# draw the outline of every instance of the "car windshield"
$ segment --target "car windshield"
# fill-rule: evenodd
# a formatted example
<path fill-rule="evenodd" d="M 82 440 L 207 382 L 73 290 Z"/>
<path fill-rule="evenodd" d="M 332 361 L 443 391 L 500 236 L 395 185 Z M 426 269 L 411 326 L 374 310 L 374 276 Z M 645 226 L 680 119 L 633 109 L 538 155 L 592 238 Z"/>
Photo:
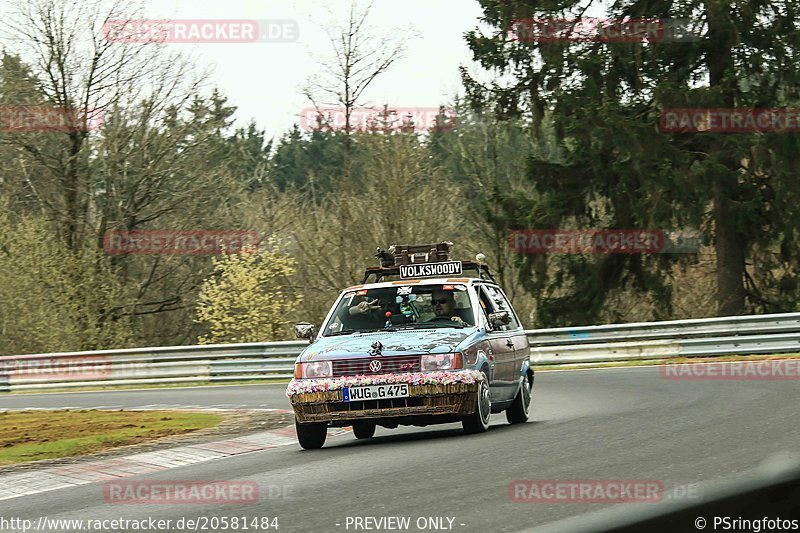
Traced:
<path fill-rule="evenodd" d="M 402 285 L 346 292 L 338 302 L 335 309 L 328 322 L 323 328 L 323 335 L 326 336 L 391 328 L 463 327 L 474 325 L 475 320 L 467 286 L 462 284 L 429 284 L 427 285 Z"/>

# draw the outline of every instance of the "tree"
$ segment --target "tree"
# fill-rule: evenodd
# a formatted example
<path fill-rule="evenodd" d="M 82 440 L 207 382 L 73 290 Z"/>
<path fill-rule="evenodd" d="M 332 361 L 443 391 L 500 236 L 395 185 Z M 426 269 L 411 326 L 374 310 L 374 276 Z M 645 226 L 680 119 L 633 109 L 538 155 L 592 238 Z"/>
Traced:
<path fill-rule="evenodd" d="M 367 22 L 372 2 L 360 11 L 357 0 L 352 0 L 347 21 L 342 24 L 334 24 L 326 28 L 333 57 L 320 63 L 321 73 L 310 80 L 304 90 L 304 94 L 319 111 L 321 105 L 341 106 L 345 119 L 343 141 L 344 152 L 343 163 L 343 173 L 346 178 L 350 176 L 350 166 L 352 147 L 352 115 L 355 108 L 362 104 L 362 97 L 367 88 L 396 61 L 403 55 L 406 41 L 402 38 L 375 35 L 370 33 Z M 325 116 L 320 113 L 320 122 L 325 123 Z"/>
<path fill-rule="evenodd" d="M 80 350 L 85 348 L 106 349 L 129 345 L 136 338 L 136 325 L 128 318 L 108 320 L 112 308 L 124 295 L 126 290 L 110 268 L 98 268 L 97 250 L 84 249 L 80 255 L 65 254 L 49 223 L 38 214 L 12 214 L 9 198 L 0 198 L 0 278 L 4 281 L 0 286 L 0 333 L 3 339 L 2 354 L 8 355 Z"/>
<path fill-rule="evenodd" d="M 118 114 L 108 125 L 97 148 L 100 155 L 93 173 L 102 184 L 98 198 L 99 212 L 103 214 L 99 236 L 111 231 L 155 230 L 244 230 L 238 211 L 253 178 L 243 174 L 240 139 L 226 133 L 235 110 L 222 95 L 214 91 L 210 97 L 195 96 L 185 107 L 175 107 L 149 118 L 133 111 Z M 138 316 L 148 332 L 149 342 L 193 343 L 196 333 L 193 329 L 194 303 L 200 285 L 211 269 L 209 257 L 201 255 L 152 255 L 120 254 L 109 258 L 126 284 L 136 289 L 114 309 L 117 314 Z M 171 320 L 162 319 L 167 313 Z"/>
<path fill-rule="evenodd" d="M 297 287 L 306 296 L 302 308 L 304 319 L 319 323 L 340 289 L 360 282 L 366 266 L 377 265 L 376 248 L 385 248 L 391 244 L 438 242 L 449 239 L 456 243 L 455 253 L 462 258 L 474 241 L 472 225 L 467 217 L 469 206 L 461 188 L 449 180 L 444 170 L 433 162 L 428 151 L 414 133 L 383 134 L 358 133 L 357 138 L 363 149 L 354 159 L 354 166 L 360 169 L 363 179 L 352 187 L 314 201 L 308 194 L 292 191 L 294 212 L 289 214 L 291 222 L 281 234 L 288 238 L 286 249 L 304 268 L 295 276 Z"/>
<path fill-rule="evenodd" d="M 292 257 L 275 249 L 257 252 L 253 247 L 240 254 L 229 254 L 214 259 L 214 275 L 203 282 L 197 304 L 197 321 L 208 329 L 208 333 L 201 336 L 199 340 L 200 344 L 258 342 L 282 340 L 286 337 L 289 318 L 301 300 L 301 296 L 286 289 L 287 279 L 295 273 L 296 262 Z M 276 246 L 273 240 L 271 247 Z"/>
<path fill-rule="evenodd" d="M 272 140 L 266 142 L 264 130 L 258 130 L 255 122 L 251 120 L 246 129 L 242 128 L 237 129 L 233 137 L 228 139 L 229 153 L 234 164 L 232 173 L 238 180 L 243 180 L 251 191 L 263 186 L 269 179 L 269 161 L 273 144 Z"/>
<path fill-rule="evenodd" d="M 717 263 L 717 313 L 724 315 L 740 314 L 750 309 L 784 310 L 795 305 L 784 298 L 764 298 L 768 277 L 759 284 L 745 266 L 757 249 L 784 249 L 795 244 L 800 221 L 794 208 L 798 162 L 798 138 L 780 133 L 727 134 L 699 133 L 675 134 L 658 131 L 660 111 L 671 108 L 781 107 L 798 100 L 798 49 L 796 30 L 800 14 L 792 1 L 731 3 L 719 0 L 679 3 L 657 0 L 642 2 L 619 0 L 610 6 L 608 15 L 613 19 L 648 18 L 692 20 L 701 40 L 682 42 L 635 42 L 615 43 L 508 39 L 508 31 L 515 19 L 575 19 L 584 15 L 588 1 L 570 1 L 557 11 L 549 2 L 481 0 L 486 20 L 493 28 L 492 35 L 471 31 L 466 40 L 483 67 L 513 79 L 509 84 L 484 87 L 462 69 L 467 95 L 478 106 L 494 100 L 501 116 L 525 114 L 531 118 L 533 135 L 540 135 L 550 116 L 563 153 L 563 158 L 531 157 L 527 177 L 548 204 L 535 218 L 525 206 L 508 201 L 504 208 L 524 226 L 532 222 L 583 227 L 671 229 L 700 224 L 713 236 Z M 561 259 L 558 272 L 546 284 L 540 306 L 544 323 L 571 323 L 592 320 L 600 312 L 608 295 L 622 286 L 645 291 L 663 305 L 654 312 L 669 315 L 670 288 L 667 283 L 669 266 L 676 258 L 662 254 L 658 257 L 613 255 L 602 257 L 571 256 Z M 544 258 L 526 258 L 527 271 L 546 277 Z M 796 287 L 796 277 L 788 276 L 787 285 Z"/>
<path fill-rule="evenodd" d="M 533 210 L 540 201 L 525 177 L 526 162 L 531 153 L 547 154 L 549 137 L 535 142 L 523 120 L 519 118 L 500 120 L 489 109 L 482 112 L 472 111 L 465 103 L 456 101 L 457 123 L 445 129 L 432 131 L 426 144 L 433 160 L 447 171 L 448 179 L 463 189 L 467 202 L 462 208 L 471 230 L 467 245 L 471 253 L 483 252 L 496 277 L 521 314 L 526 314 L 526 321 L 531 319 L 528 299 L 524 298 L 525 292 L 518 279 L 520 273 L 508 244 L 507 234 L 517 223 L 502 206 L 511 198 Z"/>
<path fill-rule="evenodd" d="M 314 193 L 318 191 L 324 194 L 335 189 L 336 180 L 341 174 L 344 162 L 343 147 L 339 132 L 318 129 L 304 135 L 296 124 L 292 129 L 280 138 L 270 160 L 269 173 L 270 181 L 280 189 L 295 188 Z"/>
<path fill-rule="evenodd" d="M 150 117 L 173 104 L 180 93 L 190 87 L 196 87 L 199 80 L 190 81 L 189 66 L 184 59 L 168 56 L 157 43 L 116 43 L 105 34 L 110 21 L 137 18 L 137 4 L 110 5 L 100 0 L 88 0 L 67 4 L 52 0 L 35 0 L 31 2 L 17 2 L 0 26 L 0 42 L 4 42 L 26 61 L 42 95 L 41 104 L 76 113 L 81 119 L 74 127 L 58 133 L 8 135 L 4 140 L 22 149 L 28 158 L 48 171 L 30 178 L 38 193 L 37 198 L 58 223 L 61 238 L 71 252 L 77 253 L 86 238 L 97 239 L 87 218 L 92 213 L 95 192 L 89 171 L 92 133 L 86 122 L 119 112 L 125 102 L 144 101 L 143 106 L 150 109 L 143 114 Z M 58 145 L 58 151 L 42 151 L 37 144 L 43 135 Z M 19 105 L 31 103 L 25 93 L 15 92 L 7 103 Z"/>
<path fill-rule="evenodd" d="M 37 215 L 37 221 L 48 224 L 65 265 L 83 265 L 91 257 L 93 274 L 115 276 L 113 298 L 88 306 L 78 315 L 87 331 L 85 344 L 74 349 L 96 347 L 91 328 L 115 330 L 117 324 L 133 324 L 128 342 L 143 345 L 191 342 L 195 341 L 194 304 L 201 283 L 212 267 L 208 257 L 195 255 L 108 255 L 103 252 L 103 239 L 108 231 L 151 230 L 242 230 L 240 209 L 248 190 L 266 174 L 268 147 L 264 147 L 263 132 L 250 129 L 229 133 L 234 108 L 218 90 L 205 95 L 199 93 L 205 75 L 180 56 L 172 56 L 158 43 L 123 43 L 106 40 L 103 28 L 112 20 L 138 19 L 137 3 L 112 6 L 97 0 L 66 4 L 48 0 L 20 3 L 0 24 L 0 37 L 8 47 L 0 67 L 0 104 L 7 106 L 33 105 L 74 108 L 86 114 L 95 109 L 102 112 L 102 125 L 96 132 L 79 127 L 69 131 L 4 133 L 0 139 L 0 160 L 9 163 L 0 168 L 0 190 L 15 214 Z M 72 268 L 72 289 L 88 292 L 79 296 L 82 302 L 92 302 L 94 288 L 82 279 L 89 274 Z"/>

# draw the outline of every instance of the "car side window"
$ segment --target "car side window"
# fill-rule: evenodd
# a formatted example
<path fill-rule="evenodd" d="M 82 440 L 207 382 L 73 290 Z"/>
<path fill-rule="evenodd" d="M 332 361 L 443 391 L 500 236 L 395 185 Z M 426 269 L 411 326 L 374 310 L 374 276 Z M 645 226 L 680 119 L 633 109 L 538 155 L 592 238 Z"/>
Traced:
<path fill-rule="evenodd" d="M 495 312 L 495 307 L 486 291 L 484 286 L 480 285 L 481 286 L 477 286 L 479 298 L 480 305 L 484 313 L 484 315 L 488 323 L 488 314 Z"/>
<path fill-rule="evenodd" d="M 506 331 L 518 329 L 520 324 L 510 304 L 510 303 L 499 289 L 488 285 L 484 287 L 491 301 L 496 312 L 507 311 L 510 317 L 510 323 L 502 328 Z"/>

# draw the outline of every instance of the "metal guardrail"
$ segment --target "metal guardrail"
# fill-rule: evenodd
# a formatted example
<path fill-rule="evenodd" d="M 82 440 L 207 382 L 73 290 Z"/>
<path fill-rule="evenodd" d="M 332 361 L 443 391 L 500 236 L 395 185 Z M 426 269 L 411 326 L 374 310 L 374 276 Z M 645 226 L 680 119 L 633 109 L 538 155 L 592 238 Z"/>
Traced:
<path fill-rule="evenodd" d="M 304 340 L 260 343 L 162 347 L 10 356 L 0 356 L 0 391 L 151 384 L 207 383 L 290 378 L 295 357 L 308 343 Z M 711 318 L 703 319 L 528 330 L 532 361 L 538 365 L 549 365 L 637 360 L 658 358 L 800 352 L 800 312 L 768 315 Z"/>
<path fill-rule="evenodd" d="M 676 339 L 701 337 L 760 334 L 800 332 L 800 313 L 785 313 L 781 314 L 757 315 L 652 322 L 619 324 L 527 330 L 529 337 L 535 337 L 536 345 L 565 344 L 568 340 L 571 344 L 609 342 L 627 339 L 643 340 L 652 339 Z"/>

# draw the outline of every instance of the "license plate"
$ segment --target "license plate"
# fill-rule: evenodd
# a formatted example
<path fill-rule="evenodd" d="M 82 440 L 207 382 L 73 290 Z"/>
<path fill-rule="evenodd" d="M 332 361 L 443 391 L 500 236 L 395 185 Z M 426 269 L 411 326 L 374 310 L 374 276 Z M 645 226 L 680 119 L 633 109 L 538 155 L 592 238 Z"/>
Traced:
<path fill-rule="evenodd" d="M 383 385 L 362 386 L 343 388 L 343 394 L 344 402 L 383 399 L 401 398 L 409 396 L 408 384 L 385 384 Z"/>

